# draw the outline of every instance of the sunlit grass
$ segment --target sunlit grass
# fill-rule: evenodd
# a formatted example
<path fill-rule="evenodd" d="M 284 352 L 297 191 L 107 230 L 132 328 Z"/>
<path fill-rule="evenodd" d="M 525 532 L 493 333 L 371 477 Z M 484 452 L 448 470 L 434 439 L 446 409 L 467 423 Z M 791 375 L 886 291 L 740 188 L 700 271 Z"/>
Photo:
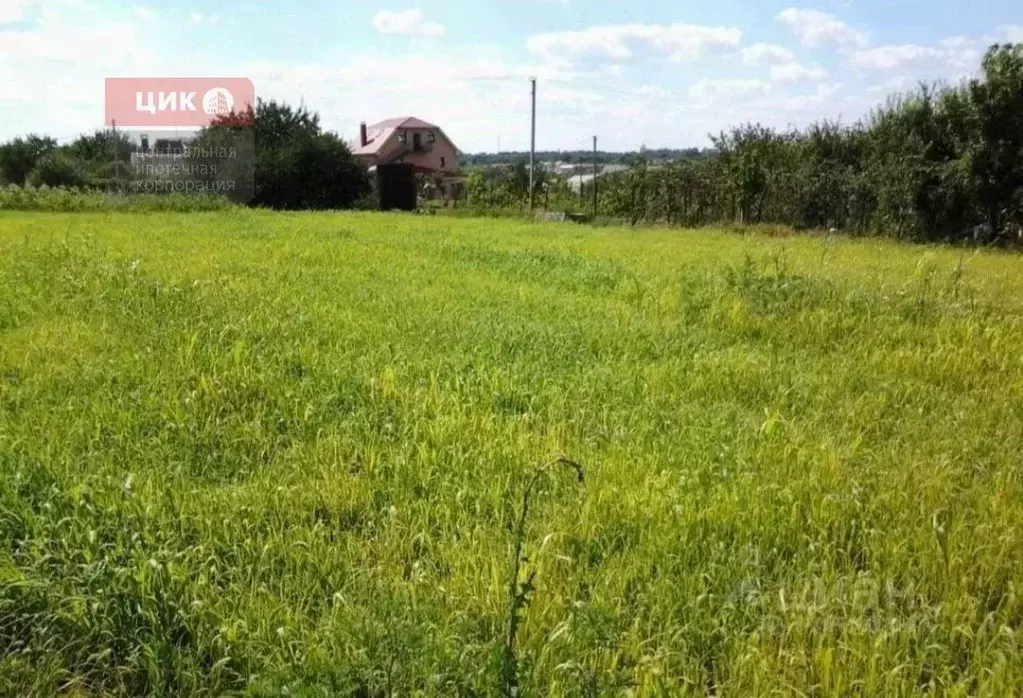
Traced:
<path fill-rule="evenodd" d="M 206 214 L 0 215 L 0 695 L 143 695 L 495 695 L 501 689 L 501 648 L 507 621 L 509 561 L 523 488 L 537 465 L 563 454 L 586 468 L 583 485 L 552 477 L 533 498 L 523 544 L 536 587 L 517 631 L 519 683 L 527 695 L 914 695 L 1011 695 L 1023 692 L 1020 638 L 1023 543 L 1023 262 L 1013 255 L 809 237 L 778 240 L 713 232 L 655 231 L 363 214 L 269 214 L 241 210 Z"/>

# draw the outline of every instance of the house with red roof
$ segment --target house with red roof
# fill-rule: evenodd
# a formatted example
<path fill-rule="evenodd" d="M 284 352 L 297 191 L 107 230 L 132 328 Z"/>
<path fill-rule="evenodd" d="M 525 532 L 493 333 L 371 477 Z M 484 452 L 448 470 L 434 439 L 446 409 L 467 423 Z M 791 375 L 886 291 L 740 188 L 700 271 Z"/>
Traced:
<path fill-rule="evenodd" d="M 410 164 L 416 172 L 443 175 L 457 175 L 459 167 L 456 147 L 440 127 L 414 117 L 400 117 L 382 121 L 368 126 L 364 122 L 360 126 L 360 138 L 352 154 L 367 168 L 383 165 L 398 164 Z"/>

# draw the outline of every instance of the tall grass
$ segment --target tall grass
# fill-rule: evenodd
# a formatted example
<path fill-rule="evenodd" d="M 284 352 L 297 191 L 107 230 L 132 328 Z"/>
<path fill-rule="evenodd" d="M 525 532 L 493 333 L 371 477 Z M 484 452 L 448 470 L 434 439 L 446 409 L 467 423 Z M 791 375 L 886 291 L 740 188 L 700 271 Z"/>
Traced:
<path fill-rule="evenodd" d="M 151 194 L 139 193 L 121 194 L 104 192 L 95 190 L 57 187 L 7 186 L 0 185 L 0 211 L 65 212 L 92 212 L 115 211 L 140 212 L 193 212 L 226 210 L 236 206 L 226 197 L 209 194 L 185 194 L 181 193 Z"/>
<path fill-rule="evenodd" d="M 0 214 L 0 695 L 499 696 L 514 680 L 519 695 L 1013 695 L 1023 692 L 1021 649 L 1023 386 L 1023 262 L 1014 256 L 847 240 L 781 239 L 373 214 L 278 214 L 238 211 L 157 216 Z M 585 487 L 551 474 L 517 534 L 533 469 L 557 453 L 586 465 Z"/>

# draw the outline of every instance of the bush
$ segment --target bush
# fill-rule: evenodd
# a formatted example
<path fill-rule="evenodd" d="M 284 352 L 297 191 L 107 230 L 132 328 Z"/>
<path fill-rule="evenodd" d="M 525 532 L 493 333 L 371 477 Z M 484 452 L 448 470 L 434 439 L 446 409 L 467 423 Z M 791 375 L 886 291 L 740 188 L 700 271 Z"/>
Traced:
<path fill-rule="evenodd" d="M 1020 241 L 1023 221 L 1023 45 L 993 45 L 983 62 L 983 76 L 959 86 L 936 89 L 924 87 L 892 100 L 859 123 L 845 127 L 825 121 L 802 131 L 778 132 L 755 124 L 734 128 L 714 138 L 717 154 L 707 159 L 655 168 L 638 159 L 629 172 L 599 179 L 599 214 L 625 220 L 689 225 L 733 221 L 742 224 L 779 223 L 801 228 L 836 228 L 853 233 L 880 233 L 914 240 L 981 241 Z"/>
<path fill-rule="evenodd" d="M 7 184 L 24 185 L 42 156 L 56 148 L 56 143 L 54 139 L 31 135 L 25 138 L 17 138 L 0 146 L 0 181 Z"/>
<path fill-rule="evenodd" d="M 115 195 L 98 191 L 59 187 L 12 186 L 0 188 L 0 211 L 69 212 L 96 212 L 115 211 L 138 212 L 192 212 L 225 210 L 235 207 L 227 198 L 206 194 L 187 194 L 177 193 L 155 194 Z"/>
<path fill-rule="evenodd" d="M 207 146 L 215 146 L 229 140 L 232 133 L 242 129 L 254 130 L 255 168 L 254 194 L 250 205 L 280 209 L 342 209 L 354 207 L 364 200 L 370 189 L 366 173 L 343 140 L 335 134 L 321 129 L 318 116 L 302 107 L 295 109 L 283 103 L 260 101 L 253 112 L 224 117 L 205 130 L 200 141 Z"/>
<path fill-rule="evenodd" d="M 87 180 L 83 163 L 60 151 L 51 151 L 39 159 L 34 169 L 28 178 L 28 183 L 34 187 L 46 186 L 51 187 L 58 187 L 77 188 L 86 186 Z"/>

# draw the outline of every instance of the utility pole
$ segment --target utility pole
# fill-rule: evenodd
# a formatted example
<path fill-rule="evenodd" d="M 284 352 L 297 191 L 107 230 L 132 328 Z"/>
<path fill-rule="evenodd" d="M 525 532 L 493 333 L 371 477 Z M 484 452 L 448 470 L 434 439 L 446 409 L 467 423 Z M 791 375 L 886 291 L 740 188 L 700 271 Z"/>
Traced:
<path fill-rule="evenodd" d="M 118 194 L 121 194 L 120 175 L 119 171 L 120 167 L 117 150 L 118 142 L 116 120 L 111 120 L 113 148 L 113 158 L 115 177 L 115 187 Z"/>
<path fill-rule="evenodd" d="M 595 134 L 593 138 L 593 217 L 595 222 L 597 215 L 598 192 L 597 190 L 598 172 L 597 137 Z"/>
<path fill-rule="evenodd" d="M 536 78 L 531 76 L 531 136 L 530 157 L 529 180 L 529 210 L 532 214 L 534 203 L 535 161 L 536 110 Z"/>

